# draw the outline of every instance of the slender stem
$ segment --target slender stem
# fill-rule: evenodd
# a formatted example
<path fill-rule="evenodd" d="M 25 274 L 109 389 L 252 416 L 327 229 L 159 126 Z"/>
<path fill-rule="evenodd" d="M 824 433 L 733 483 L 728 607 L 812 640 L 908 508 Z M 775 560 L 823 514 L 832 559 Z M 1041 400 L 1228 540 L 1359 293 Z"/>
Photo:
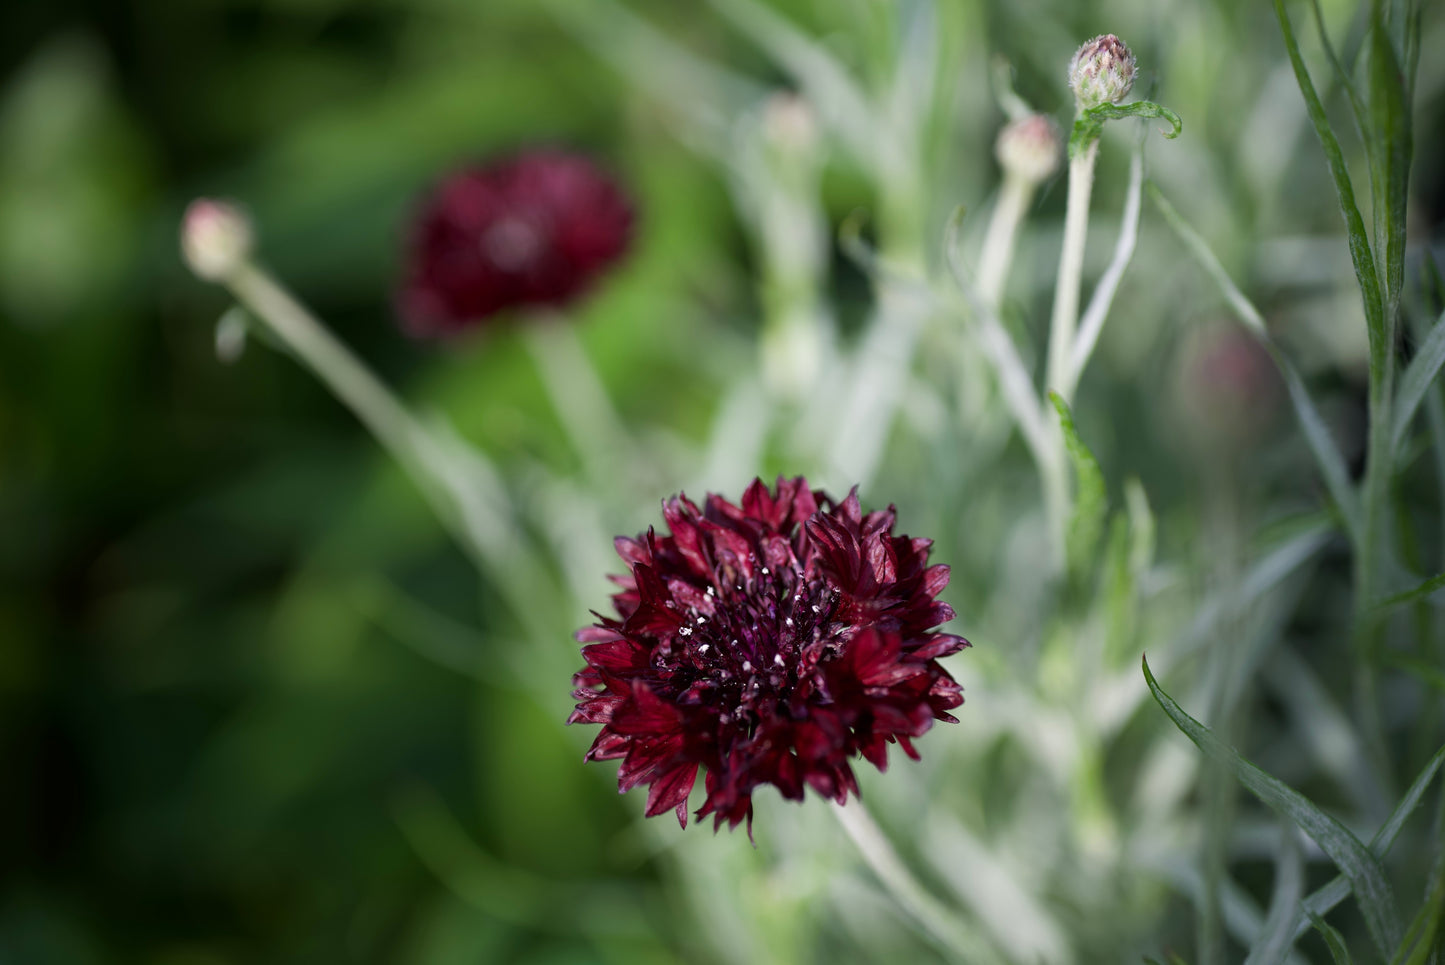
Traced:
<path fill-rule="evenodd" d="M 1099 143 L 1095 140 L 1070 161 L 1068 194 L 1063 243 L 1060 258 L 1050 330 L 1046 383 L 1046 388 L 1061 391 L 1067 384 L 1079 304 L 1083 262 L 1086 244 L 1089 208 Z"/>
<path fill-rule="evenodd" d="M 1034 194 L 1034 185 L 1026 179 L 1008 175 L 1003 183 L 986 232 L 978 270 L 978 288 L 987 305 L 995 309 L 1000 305 L 1015 251 L 1017 232 Z"/>
<path fill-rule="evenodd" d="M 860 800 L 855 798 L 842 805 L 834 805 L 833 812 L 878 878 L 898 904 L 959 960 L 972 963 L 987 955 L 981 942 L 960 927 L 957 914 L 928 892 L 910 871 Z"/>
<path fill-rule="evenodd" d="M 626 465 L 630 439 L 606 391 L 578 339 L 572 322 L 562 317 L 542 316 L 526 326 L 526 340 L 551 403 L 582 462 L 587 475 L 597 483 L 616 475 L 619 465 Z"/>
<path fill-rule="evenodd" d="M 1066 402 L 1070 402 L 1099 337 L 1121 279 L 1132 257 L 1137 241 L 1142 202 L 1143 162 L 1141 145 L 1135 152 L 1131 161 L 1130 180 L 1118 238 L 1113 258 L 1098 282 L 1080 321 L 1075 342 L 1071 350 L 1066 381 L 1056 389 Z"/>
<path fill-rule="evenodd" d="M 342 342 L 263 270 L 247 262 L 225 280 L 232 293 L 294 353 L 371 432 L 376 439 L 415 477 L 435 504 L 439 496 L 435 483 L 423 469 L 424 430 L 389 390 Z M 456 522 L 454 508 L 445 504 L 436 507 L 444 522 L 453 527 Z M 473 544 L 469 534 L 458 530 L 458 539 L 466 545 Z"/>
<path fill-rule="evenodd" d="M 477 451 L 447 437 L 443 428 L 425 425 L 327 328 L 262 269 L 244 262 L 222 280 L 232 294 L 344 403 L 419 486 L 442 523 L 479 570 L 489 575 L 511 604 L 514 613 L 530 635 L 539 640 L 553 636 L 555 629 L 530 601 L 548 579 L 512 522 L 503 485 L 489 462 Z"/>

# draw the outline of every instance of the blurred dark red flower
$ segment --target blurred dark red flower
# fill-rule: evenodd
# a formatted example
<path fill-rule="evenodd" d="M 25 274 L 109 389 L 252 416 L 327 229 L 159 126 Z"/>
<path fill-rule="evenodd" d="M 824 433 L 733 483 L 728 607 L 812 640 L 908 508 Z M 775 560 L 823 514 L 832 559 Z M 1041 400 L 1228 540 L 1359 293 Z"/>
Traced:
<path fill-rule="evenodd" d="M 503 310 L 521 307 L 560 307 L 584 293 L 602 273 L 625 253 L 631 239 L 634 217 L 632 205 L 620 186 L 586 157 L 556 150 L 538 150 L 517 154 L 484 166 L 463 169 L 444 180 L 424 203 L 412 227 L 405 278 L 398 306 L 406 329 L 418 336 L 444 335 L 465 329 Z"/>
<path fill-rule="evenodd" d="M 893 535 L 894 509 L 862 515 L 855 490 L 839 504 L 800 479 L 779 479 L 773 492 L 758 479 L 746 490 L 739 506 L 710 494 L 701 509 L 682 495 L 663 504 L 669 534 L 616 539 L 617 550 L 632 572 L 614 579 L 623 589 L 612 598 L 618 614 L 578 632 L 587 666 L 573 677 L 577 708 L 568 721 L 603 725 L 586 759 L 620 759 L 619 788 L 648 785 L 647 817 L 674 810 L 685 827 L 687 797 L 703 767 L 707 796 L 695 818 L 714 815 L 715 828 L 751 820 L 753 789 L 771 783 L 788 799 L 800 800 L 806 786 L 840 803 L 859 790 L 849 761 L 859 755 L 884 770 L 890 742 L 917 758 L 911 742 L 963 701 L 960 687 L 937 660 L 969 645 L 958 636 L 933 631 L 954 613 L 935 598 L 949 580 L 948 566 L 926 564 L 931 541 Z"/>

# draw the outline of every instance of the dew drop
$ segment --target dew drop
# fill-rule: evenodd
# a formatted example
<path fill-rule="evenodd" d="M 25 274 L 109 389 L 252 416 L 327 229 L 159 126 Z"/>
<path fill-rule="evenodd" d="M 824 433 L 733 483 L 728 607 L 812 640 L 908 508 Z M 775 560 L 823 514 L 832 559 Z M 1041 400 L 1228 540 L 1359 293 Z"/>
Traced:
<path fill-rule="evenodd" d="M 785 621 L 786 626 L 790 627 L 794 626 L 794 621 L 791 617 L 787 617 Z"/>
<path fill-rule="evenodd" d="M 682 627 L 679 631 L 680 634 L 685 637 L 689 636 L 693 633 L 692 628 L 688 627 Z"/>
<path fill-rule="evenodd" d="M 700 645 L 699 649 L 699 653 L 707 653 L 711 647 L 705 643 Z"/>
<path fill-rule="evenodd" d="M 785 662 L 781 654 L 775 654 L 774 659 L 774 663 L 778 666 L 783 666 Z"/>
<path fill-rule="evenodd" d="M 743 663 L 742 668 L 744 672 L 751 672 L 752 668 L 750 661 L 746 660 Z"/>

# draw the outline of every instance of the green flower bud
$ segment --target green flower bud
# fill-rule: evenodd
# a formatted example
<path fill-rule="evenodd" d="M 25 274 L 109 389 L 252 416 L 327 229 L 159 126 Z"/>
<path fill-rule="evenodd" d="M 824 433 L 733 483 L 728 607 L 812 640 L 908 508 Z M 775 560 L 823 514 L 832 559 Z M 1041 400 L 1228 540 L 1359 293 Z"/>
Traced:
<path fill-rule="evenodd" d="M 1083 44 L 1074 55 L 1069 68 L 1069 84 L 1074 93 L 1079 111 L 1085 111 L 1104 104 L 1119 103 L 1132 90 L 1136 69 L 1136 60 L 1129 48 L 1114 34 L 1099 36 Z"/>

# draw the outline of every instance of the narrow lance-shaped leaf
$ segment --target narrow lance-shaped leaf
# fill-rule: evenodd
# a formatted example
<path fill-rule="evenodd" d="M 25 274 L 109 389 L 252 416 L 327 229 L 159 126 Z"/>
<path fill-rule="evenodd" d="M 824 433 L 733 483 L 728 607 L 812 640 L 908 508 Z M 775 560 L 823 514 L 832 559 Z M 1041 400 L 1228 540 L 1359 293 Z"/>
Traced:
<path fill-rule="evenodd" d="M 1445 572 L 1428 578 L 1414 587 L 1380 601 L 1376 606 L 1377 609 L 1387 609 L 1402 604 L 1412 602 L 1429 596 L 1445 587 Z"/>
<path fill-rule="evenodd" d="M 1341 934 L 1321 918 L 1312 912 L 1308 912 L 1310 922 L 1323 938 L 1330 952 L 1335 965 L 1355 965 Z"/>
<path fill-rule="evenodd" d="M 1282 0 L 1274 0 L 1274 8 L 1280 24 L 1287 51 L 1298 85 L 1305 100 L 1308 114 L 1323 148 L 1335 186 L 1339 203 L 1347 228 L 1349 248 L 1355 272 L 1360 286 L 1371 346 L 1371 360 L 1372 372 L 1382 357 L 1385 322 L 1378 277 L 1368 236 L 1356 201 L 1353 187 L 1340 145 L 1309 75 Z"/>
<path fill-rule="evenodd" d="M 1413 814 L 1445 760 L 1445 747 L 1441 747 L 1420 772 L 1385 822 L 1372 838 L 1369 846 L 1371 853 L 1382 858 L 1389 850 L 1408 818 Z M 1342 874 L 1310 894 L 1303 902 L 1303 910 L 1296 917 L 1294 932 L 1296 939 L 1310 928 L 1310 917 L 1326 914 L 1350 894 L 1350 884 Z"/>
<path fill-rule="evenodd" d="M 1295 823 L 1338 865 L 1353 888 L 1375 945 L 1382 955 L 1388 955 L 1400 943 L 1401 927 L 1395 899 L 1377 857 L 1338 821 L 1324 812 L 1302 795 L 1249 762 L 1213 734 L 1209 729 L 1183 711 L 1158 684 L 1144 658 L 1142 666 L 1147 685 L 1158 703 L 1179 729 L 1209 757 L 1227 766 L 1244 786 L 1263 802 Z"/>
<path fill-rule="evenodd" d="M 1382 13 L 1376 8 L 1372 13 L 1369 47 L 1368 77 L 1371 153 L 1375 156 L 1380 185 L 1374 200 L 1378 227 L 1376 246 L 1384 245 L 1385 316 L 1382 320 L 1387 335 L 1392 332 L 1403 284 L 1407 192 L 1413 140 L 1404 76 Z M 1393 351 L 1393 343 L 1387 340 L 1383 350 Z"/>
<path fill-rule="evenodd" d="M 1262 315 L 1233 282 L 1208 245 L 1151 182 L 1148 187 L 1151 198 L 1179 237 L 1220 289 L 1226 300 L 1239 318 L 1268 351 L 1278 367 L 1287 389 L 1292 406 L 1332 498 L 1338 506 L 1351 540 L 1358 545 L 1363 527 L 1359 498 L 1351 482 L 1345 461 L 1295 368 L 1270 337 Z"/>
<path fill-rule="evenodd" d="M 1398 452 L 1414 414 L 1445 361 L 1445 312 L 1442 312 L 1401 377 L 1393 414 L 1392 445 Z"/>
<path fill-rule="evenodd" d="M 1056 392 L 1049 392 L 1049 398 L 1058 413 L 1065 442 L 1076 475 L 1077 491 L 1074 511 L 1067 537 L 1067 550 L 1071 569 L 1078 573 L 1085 572 L 1101 536 L 1107 508 L 1107 499 L 1105 482 L 1097 460 L 1080 438 L 1068 406 Z"/>

